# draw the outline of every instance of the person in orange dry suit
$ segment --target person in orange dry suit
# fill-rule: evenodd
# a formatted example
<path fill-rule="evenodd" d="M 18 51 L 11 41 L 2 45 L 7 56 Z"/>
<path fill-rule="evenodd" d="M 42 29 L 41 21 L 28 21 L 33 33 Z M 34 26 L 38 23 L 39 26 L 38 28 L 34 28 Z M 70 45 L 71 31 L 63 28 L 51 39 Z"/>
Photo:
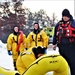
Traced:
<path fill-rule="evenodd" d="M 22 33 L 24 32 L 20 31 L 18 26 L 16 24 L 13 28 L 13 33 L 11 33 L 8 37 L 7 42 L 7 46 L 8 54 L 11 55 L 12 55 L 14 67 L 16 71 L 16 61 L 20 53 L 23 52 L 26 47 L 26 35 Z M 11 52 L 12 52 L 12 53 L 11 54 Z"/>

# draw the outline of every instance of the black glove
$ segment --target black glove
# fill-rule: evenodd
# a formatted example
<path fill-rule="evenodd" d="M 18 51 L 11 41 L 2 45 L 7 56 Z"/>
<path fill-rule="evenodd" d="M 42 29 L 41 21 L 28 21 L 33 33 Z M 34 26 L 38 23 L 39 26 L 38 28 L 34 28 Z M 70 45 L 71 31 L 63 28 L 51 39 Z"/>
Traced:
<path fill-rule="evenodd" d="M 12 55 L 11 51 L 8 51 L 8 55 Z"/>

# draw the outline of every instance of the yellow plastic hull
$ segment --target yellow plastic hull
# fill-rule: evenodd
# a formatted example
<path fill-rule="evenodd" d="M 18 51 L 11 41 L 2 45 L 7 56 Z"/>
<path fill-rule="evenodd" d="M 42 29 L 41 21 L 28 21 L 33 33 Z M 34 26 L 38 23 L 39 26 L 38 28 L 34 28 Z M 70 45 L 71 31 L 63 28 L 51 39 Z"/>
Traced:
<path fill-rule="evenodd" d="M 23 74 L 24 75 L 44 75 L 48 72 L 53 71 L 53 75 L 68 75 L 69 71 L 67 62 L 66 61 L 62 56 L 58 55 L 45 55 L 47 56 L 42 56 L 32 63 L 28 68 Z"/>
<path fill-rule="evenodd" d="M 16 75 L 14 74 L 18 73 L 18 71 L 10 70 L 6 69 L 2 67 L 0 67 L 0 75 Z"/>

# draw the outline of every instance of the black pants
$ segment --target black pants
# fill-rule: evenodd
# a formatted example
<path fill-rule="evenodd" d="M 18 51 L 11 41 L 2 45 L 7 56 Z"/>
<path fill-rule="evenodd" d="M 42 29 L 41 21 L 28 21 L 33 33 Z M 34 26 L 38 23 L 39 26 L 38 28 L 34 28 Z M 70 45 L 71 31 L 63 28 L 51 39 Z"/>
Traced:
<path fill-rule="evenodd" d="M 58 45 L 59 49 L 60 56 L 61 54 L 67 61 L 69 65 L 71 73 L 71 75 L 75 75 L 75 44 L 71 43 L 67 44 L 62 44 Z"/>
<path fill-rule="evenodd" d="M 14 69 L 17 70 L 16 66 L 16 62 L 14 62 Z"/>
<path fill-rule="evenodd" d="M 14 59 L 13 62 L 15 71 L 16 69 L 17 71 L 16 64 L 17 59 Z M 18 56 L 20 53 L 21 52 L 18 52 Z"/>

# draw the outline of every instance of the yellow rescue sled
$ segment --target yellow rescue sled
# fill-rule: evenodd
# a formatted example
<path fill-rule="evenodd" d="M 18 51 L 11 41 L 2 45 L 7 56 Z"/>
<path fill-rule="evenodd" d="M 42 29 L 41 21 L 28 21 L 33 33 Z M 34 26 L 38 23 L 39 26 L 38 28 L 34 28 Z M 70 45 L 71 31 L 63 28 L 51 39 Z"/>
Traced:
<path fill-rule="evenodd" d="M 6 69 L 0 66 L 0 75 L 17 75 L 18 71 Z"/>

